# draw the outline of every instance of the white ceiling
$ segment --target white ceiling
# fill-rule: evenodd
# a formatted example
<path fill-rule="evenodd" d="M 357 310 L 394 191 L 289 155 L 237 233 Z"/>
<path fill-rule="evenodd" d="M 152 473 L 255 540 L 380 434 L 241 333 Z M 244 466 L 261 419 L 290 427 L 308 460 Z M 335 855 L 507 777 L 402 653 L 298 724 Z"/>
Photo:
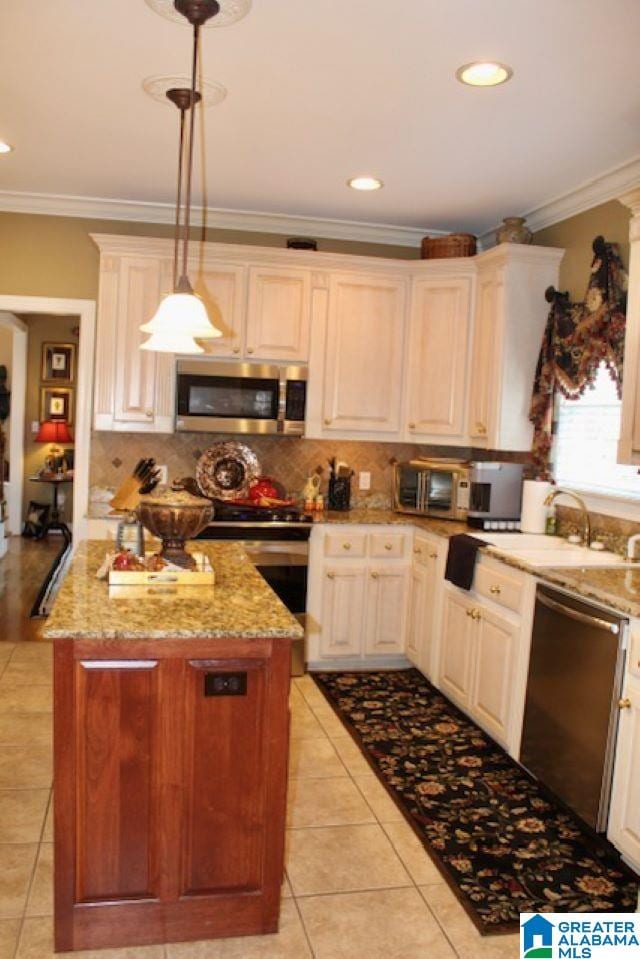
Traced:
<path fill-rule="evenodd" d="M 488 230 L 505 215 L 527 211 L 640 154 L 640 101 L 637 77 L 640 0 L 303 0 L 254 0 L 250 14 L 234 26 L 203 31 L 204 77 L 223 83 L 229 94 L 223 103 L 205 111 L 204 194 L 200 172 L 195 200 L 216 207 L 443 229 Z M 175 108 L 154 102 L 142 92 L 141 81 L 152 74 L 189 73 L 190 31 L 153 13 L 143 0 L 0 0 L 0 137 L 15 145 L 15 153 L 0 157 L 0 190 L 171 203 L 174 197 L 178 118 Z M 514 80 L 494 89 L 467 89 L 453 78 L 458 65 L 487 57 L 512 65 Z M 364 172 L 382 177 L 385 189 L 362 195 L 346 188 L 346 178 Z"/>

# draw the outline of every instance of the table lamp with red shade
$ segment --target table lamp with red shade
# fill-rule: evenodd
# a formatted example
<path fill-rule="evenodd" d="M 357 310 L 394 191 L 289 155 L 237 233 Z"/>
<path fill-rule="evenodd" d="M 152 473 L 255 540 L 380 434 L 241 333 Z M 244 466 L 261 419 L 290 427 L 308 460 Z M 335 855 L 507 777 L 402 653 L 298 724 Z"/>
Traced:
<path fill-rule="evenodd" d="M 73 439 L 68 424 L 65 420 L 48 420 L 41 423 L 37 434 L 35 438 L 35 442 L 52 444 L 51 456 L 48 456 L 45 460 L 45 469 L 49 469 L 49 465 L 47 461 L 54 457 L 58 457 L 63 453 L 63 449 L 58 445 L 72 443 Z"/>

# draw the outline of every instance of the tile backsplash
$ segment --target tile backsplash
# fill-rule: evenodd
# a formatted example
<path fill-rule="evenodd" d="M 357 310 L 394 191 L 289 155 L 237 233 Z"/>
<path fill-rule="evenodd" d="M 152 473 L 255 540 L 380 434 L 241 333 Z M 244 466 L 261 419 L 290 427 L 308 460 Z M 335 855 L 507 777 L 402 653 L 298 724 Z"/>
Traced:
<path fill-rule="evenodd" d="M 132 471 L 138 459 L 152 456 L 158 464 L 167 464 L 170 481 L 194 474 L 196 462 L 203 451 L 220 440 L 237 440 L 249 446 L 259 458 L 262 472 L 280 481 L 289 495 L 299 496 L 308 475 L 315 471 L 322 471 L 322 492 L 326 491 L 328 475 L 328 460 L 334 455 L 357 472 L 371 472 L 371 489 L 366 492 L 359 492 L 357 475 L 353 483 L 353 504 L 386 507 L 390 504 L 393 462 L 407 460 L 422 455 L 456 458 L 496 459 L 528 463 L 528 453 L 509 454 L 460 448 L 393 443 L 334 440 L 315 440 L 278 436 L 234 436 L 230 435 L 178 433 L 170 435 L 94 432 L 92 438 L 90 481 L 93 499 L 100 499 L 105 490 L 116 489 Z"/>

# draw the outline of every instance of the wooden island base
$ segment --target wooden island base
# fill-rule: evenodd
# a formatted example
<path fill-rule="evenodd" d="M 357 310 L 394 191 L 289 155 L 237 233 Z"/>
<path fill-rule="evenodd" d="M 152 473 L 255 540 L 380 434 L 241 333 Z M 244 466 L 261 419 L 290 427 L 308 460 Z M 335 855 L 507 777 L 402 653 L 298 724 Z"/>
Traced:
<path fill-rule="evenodd" d="M 55 756 L 55 947 L 57 951 L 117 947 L 267 933 L 277 931 L 283 867 L 287 765 L 290 646 L 289 638 L 55 639 L 55 679 L 54 744 Z"/>

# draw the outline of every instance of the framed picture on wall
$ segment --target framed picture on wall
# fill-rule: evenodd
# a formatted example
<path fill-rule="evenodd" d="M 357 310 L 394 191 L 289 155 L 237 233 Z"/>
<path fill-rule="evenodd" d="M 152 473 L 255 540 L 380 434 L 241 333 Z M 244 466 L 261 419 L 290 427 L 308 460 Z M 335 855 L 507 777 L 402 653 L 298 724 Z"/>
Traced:
<path fill-rule="evenodd" d="M 41 390 L 40 419 L 42 422 L 46 420 L 64 420 L 70 425 L 72 425 L 73 417 L 73 390 L 69 388 L 50 387 L 44 386 Z"/>
<path fill-rule="evenodd" d="M 42 346 L 42 364 L 41 379 L 45 381 L 66 382 L 73 382 L 75 376 L 76 344 L 50 343 L 44 342 Z"/>

